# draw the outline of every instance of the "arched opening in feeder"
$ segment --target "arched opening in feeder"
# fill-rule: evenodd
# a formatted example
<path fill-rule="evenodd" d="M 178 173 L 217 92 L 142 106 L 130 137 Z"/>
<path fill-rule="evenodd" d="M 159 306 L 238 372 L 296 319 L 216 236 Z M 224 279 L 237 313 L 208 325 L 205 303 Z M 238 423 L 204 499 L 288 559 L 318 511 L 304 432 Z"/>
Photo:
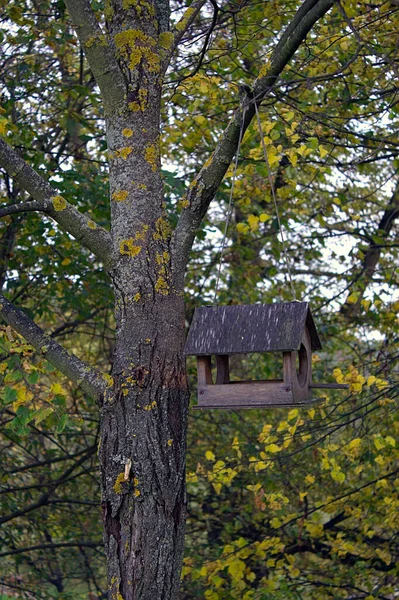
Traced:
<path fill-rule="evenodd" d="M 298 383 L 301 388 L 304 387 L 307 381 L 308 377 L 309 366 L 308 355 L 306 348 L 302 342 L 299 352 L 297 354 L 297 367 L 296 371 L 298 380 Z"/>

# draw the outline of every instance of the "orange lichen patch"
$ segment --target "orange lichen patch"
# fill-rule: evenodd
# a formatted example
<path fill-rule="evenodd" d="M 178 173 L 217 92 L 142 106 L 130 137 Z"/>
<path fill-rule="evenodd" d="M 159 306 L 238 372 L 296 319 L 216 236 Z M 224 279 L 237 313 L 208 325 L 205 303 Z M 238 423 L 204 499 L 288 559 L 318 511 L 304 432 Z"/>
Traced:
<path fill-rule="evenodd" d="M 124 128 L 122 131 L 122 135 L 127 138 L 130 138 L 133 134 L 133 130 L 129 128 Z"/>
<path fill-rule="evenodd" d="M 87 223 L 88 227 L 93 230 L 97 229 L 97 226 L 95 222 L 91 220 L 90 219 Z"/>
<path fill-rule="evenodd" d="M 133 493 L 135 497 L 137 497 L 141 495 L 141 494 L 140 490 L 136 489 L 135 489 Z"/>
<path fill-rule="evenodd" d="M 139 302 L 141 298 L 141 296 L 140 292 L 137 292 L 133 297 L 133 301 L 135 302 Z"/>
<path fill-rule="evenodd" d="M 140 111 L 140 104 L 138 102 L 134 101 L 128 103 L 128 106 L 131 111 L 136 112 Z"/>
<path fill-rule="evenodd" d="M 121 255 L 125 255 L 127 256 L 134 257 L 138 255 L 142 249 L 142 247 L 134 244 L 134 240 L 133 238 L 129 238 L 121 241 L 119 246 L 120 252 Z"/>
<path fill-rule="evenodd" d="M 141 183 L 137 185 L 138 188 L 142 190 L 146 190 L 148 189 L 146 184 Z"/>
<path fill-rule="evenodd" d="M 65 199 L 60 195 L 57 195 L 51 198 L 51 200 L 54 208 L 57 212 L 62 211 L 67 207 L 67 203 Z"/>
<path fill-rule="evenodd" d="M 173 439 L 169 439 L 167 442 L 168 446 L 172 446 L 173 444 Z"/>
<path fill-rule="evenodd" d="M 112 195 L 112 199 L 115 201 L 120 202 L 125 201 L 128 196 L 129 192 L 126 190 L 118 190 L 120 191 L 115 191 Z"/>

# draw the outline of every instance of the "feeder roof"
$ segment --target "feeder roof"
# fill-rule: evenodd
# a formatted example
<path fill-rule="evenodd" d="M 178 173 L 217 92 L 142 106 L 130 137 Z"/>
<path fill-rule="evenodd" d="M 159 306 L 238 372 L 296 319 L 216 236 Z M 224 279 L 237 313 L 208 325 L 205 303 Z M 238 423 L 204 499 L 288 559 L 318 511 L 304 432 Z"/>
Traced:
<path fill-rule="evenodd" d="M 247 305 L 233 305 L 218 307 L 196 307 L 186 343 L 185 350 L 185 355 L 228 355 L 232 354 L 295 351 L 299 351 L 306 326 L 310 334 L 312 351 L 321 349 L 321 344 L 308 303 L 302 302 Z"/>

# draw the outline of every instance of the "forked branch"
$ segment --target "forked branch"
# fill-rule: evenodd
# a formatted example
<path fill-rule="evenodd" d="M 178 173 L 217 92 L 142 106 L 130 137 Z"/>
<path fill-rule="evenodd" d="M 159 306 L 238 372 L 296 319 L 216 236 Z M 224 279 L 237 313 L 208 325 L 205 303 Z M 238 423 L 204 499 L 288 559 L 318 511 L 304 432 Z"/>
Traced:
<path fill-rule="evenodd" d="M 253 91 L 248 93 L 234 115 L 221 137 L 212 155 L 193 180 L 184 198 L 184 207 L 174 234 L 175 271 L 176 277 L 180 278 L 184 271 L 197 230 L 234 156 L 237 149 L 240 131 L 245 132 L 255 114 L 255 102 L 259 105 L 275 84 L 284 69 L 294 55 L 296 51 L 316 22 L 327 13 L 336 0 L 305 0 L 286 29 L 273 52 L 269 63 L 262 68 L 258 78 L 254 83 Z M 177 285 L 183 284 L 179 279 Z"/>
<path fill-rule="evenodd" d="M 74 355 L 69 353 L 65 348 L 44 333 L 44 331 L 21 310 L 8 301 L 4 296 L 0 294 L 0 316 L 20 334 L 47 360 L 98 403 L 101 402 L 106 385 L 106 383 L 99 372 L 86 364 Z"/>
<path fill-rule="evenodd" d="M 106 114 L 110 113 L 114 113 L 117 108 L 126 104 L 126 86 L 124 78 L 120 69 L 114 53 L 109 44 L 106 36 L 100 26 L 90 4 L 90 0 L 64 0 L 70 14 L 73 24 L 92 72 L 101 91 Z"/>

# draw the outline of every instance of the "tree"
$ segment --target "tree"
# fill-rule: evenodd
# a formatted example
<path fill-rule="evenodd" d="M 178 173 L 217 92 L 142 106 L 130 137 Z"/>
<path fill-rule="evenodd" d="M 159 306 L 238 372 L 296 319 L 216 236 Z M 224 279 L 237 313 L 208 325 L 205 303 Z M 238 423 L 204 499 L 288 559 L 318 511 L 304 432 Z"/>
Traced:
<path fill-rule="evenodd" d="M 203 158 L 203 168 L 196 169 L 185 192 L 165 193 L 160 166 L 160 137 L 176 148 L 177 122 L 190 106 L 181 91 L 172 104 L 162 107 L 162 89 L 167 95 L 171 86 L 199 86 L 201 95 L 211 90 L 208 112 L 219 82 L 195 76 L 183 47 L 185 36 L 203 34 L 206 43 L 198 61 L 203 61 L 211 33 L 215 36 L 210 52 L 234 54 L 234 48 L 223 46 L 223 35 L 234 27 L 237 7 L 213 5 L 214 15 L 208 15 L 204 1 L 194 2 L 171 27 L 168 3 L 123 2 L 91 7 L 89 2 L 72 0 L 65 3 L 85 58 L 64 21 L 62 26 L 70 44 L 57 45 L 55 30 L 39 36 L 51 50 L 48 64 L 56 64 L 60 82 L 59 103 L 69 105 L 64 120 L 65 138 L 61 140 L 56 110 L 50 115 L 47 133 L 42 119 L 37 118 L 38 132 L 24 132 L 20 152 L 0 140 L 0 164 L 8 174 L 11 200 L 1 211 L 2 216 L 18 215 L 9 223 L 6 259 L 21 224 L 29 228 L 30 219 L 17 220 L 24 213 L 39 212 L 57 222 L 56 237 L 62 231 L 73 236 L 83 247 L 77 260 L 91 279 L 99 273 L 106 290 L 108 274 L 115 296 L 115 339 L 111 376 L 106 377 L 44 332 L 24 312 L 2 296 L 2 317 L 42 356 L 98 403 L 101 417 L 100 450 L 103 516 L 110 598 L 176 598 L 182 557 L 185 513 L 185 470 L 188 388 L 183 356 L 185 308 L 183 298 L 185 272 L 196 234 L 206 220 L 209 207 L 226 174 L 237 150 L 239 137 L 251 126 L 256 105 L 269 104 L 277 113 L 285 102 L 282 121 L 264 120 L 270 166 L 277 169 L 275 184 L 283 201 L 299 183 L 290 169 L 303 160 L 302 182 L 305 187 L 298 206 L 291 205 L 284 218 L 313 223 L 315 206 L 308 197 L 315 192 L 326 213 L 317 215 L 316 237 L 322 247 L 319 225 L 327 236 L 343 231 L 369 244 L 361 249 L 359 276 L 349 283 L 350 292 L 343 313 L 354 318 L 358 314 L 383 246 L 397 215 L 397 198 L 394 192 L 371 236 L 336 218 L 329 220 L 331 178 L 324 163 L 315 167 L 314 150 L 322 162 L 329 153 L 337 168 L 355 168 L 354 148 L 361 138 L 364 149 L 372 148 L 367 164 L 381 158 L 380 147 L 391 143 L 389 138 L 362 132 L 358 125 L 362 117 L 356 107 L 364 103 L 369 114 L 381 114 L 381 104 L 396 91 L 356 96 L 359 78 L 371 70 L 389 81 L 390 49 L 395 47 L 394 35 L 386 35 L 383 47 L 376 31 L 372 49 L 360 54 L 365 43 L 360 32 L 372 22 L 372 10 L 364 7 L 355 26 L 356 11 L 337 5 L 327 26 L 323 18 L 333 5 L 333 0 L 306 1 L 290 13 L 270 19 L 271 35 L 257 29 L 247 44 L 251 53 L 240 55 L 240 72 L 244 86 L 240 102 L 236 91 L 232 95 L 235 111 L 226 127 L 226 115 L 216 115 L 204 143 L 198 143 L 193 162 Z M 256 190 L 251 207 L 235 204 L 236 231 L 229 249 L 235 270 L 250 252 L 254 280 L 270 268 L 262 246 L 249 240 L 271 216 L 262 211 L 261 189 Z M 105 181 L 83 160 L 93 157 L 101 164 L 103 147 L 86 133 L 94 130 L 92 119 L 104 119 L 107 137 L 111 218 L 108 224 L 106 203 L 97 206 L 90 198 Z M 27 27 L 39 30 L 44 26 L 41 5 L 28 5 L 15 16 L 22 38 Z M 21 385 L 17 393 L 14 426 L 21 427 L 46 407 L 28 410 L 29 391 Z M 259 142 L 252 135 L 246 142 L 249 159 L 235 190 L 247 184 L 252 166 L 262 159 Z M 257 14 L 256 6 L 238 12 L 243 22 L 235 25 L 237 41 Z M 175 160 L 183 161 L 192 141 L 187 139 L 174 151 Z M 48 305 L 40 315 L 44 327 L 58 321 Z M 296 241 L 298 256 L 308 258 L 310 252 L 299 235 Z M 307 64 L 319 45 L 318 64 L 306 72 Z M 27 239 L 38 233 L 42 222 L 36 216 Z M 350 68 L 359 55 L 364 62 L 365 73 Z M 83 302 L 85 319 L 96 313 L 86 298 Z M 363 209 L 360 201 L 344 208 L 347 215 Z M 344 204 L 351 191 L 340 190 L 336 206 Z M 76 244 L 62 262 L 68 268 L 77 249 Z M 161 114 L 170 121 L 166 132 L 160 132 Z M 49 165 L 50 178 L 37 174 L 44 164 Z M 32 81 L 25 88 L 33 97 L 39 92 Z M 337 41 L 343 21 L 348 29 L 342 42 Z M 10 110 L 19 86 L 10 86 Z M 310 255 L 315 263 L 323 262 L 321 251 Z M 388 23 L 396 8 L 388 6 L 385 18 Z M 60 156 L 67 149 L 66 167 L 60 167 Z M 29 10 L 35 13 L 34 23 L 25 22 Z M 64 197 L 75 197 L 81 212 Z M 328 99 L 329 114 L 325 116 L 323 95 Z M 373 56 L 378 65 L 367 66 L 368 56 Z M 78 312 L 79 302 L 75 296 L 71 308 Z M 303 92 L 309 82 L 315 86 L 307 95 Z M 183 48 L 180 66 L 176 58 L 179 47 Z M 329 55 L 331 41 L 340 49 Z M 202 113 L 196 115 L 198 125 L 204 125 Z M 67 171 L 71 159 L 77 175 Z M 162 86 L 169 66 L 169 85 Z M 378 165 L 370 177 L 378 181 Z M 263 53 L 271 53 L 268 61 L 261 61 Z M 280 251 L 272 241 L 270 248 L 276 254 Z M 24 112 L 23 98 L 18 98 L 20 110 Z M 329 39 L 329 26 L 337 37 Z M 346 94 L 345 111 L 340 100 Z M 301 127 L 295 119 L 303 114 Z M 222 274 L 229 280 L 229 267 Z M 315 168 L 319 173 L 315 189 Z M 54 9 L 63 13 L 63 4 Z M 283 135 L 283 144 L 274 144 Z M 100 101 L 94 83 L 100 88 Z M 51 69 L 44 77 L 51 80 Z"/>

